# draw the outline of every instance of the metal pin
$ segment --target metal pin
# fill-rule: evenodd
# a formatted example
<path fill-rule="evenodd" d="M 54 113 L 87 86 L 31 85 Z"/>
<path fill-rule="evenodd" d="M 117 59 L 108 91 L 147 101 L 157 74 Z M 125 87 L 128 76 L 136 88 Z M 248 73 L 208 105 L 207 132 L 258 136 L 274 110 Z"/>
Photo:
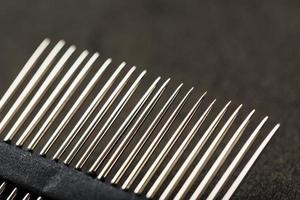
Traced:
<path fill-rule="evenodd" d="M 202 180 L 200 184 L 195 191 L 192 196 L 191 199 L 197 199 L 202 195 L 204 191 L 210 183 L 228 156 L 243 133 L 249 122 L 252 115 L 253 115 L 254 111 L 254 109 L 247 117 L 244 121 L 231 138 L 229 142 L 227 144 L 210 169 Z M 191 176 L 195 174 L 199 175 L 198 168 L 198 163 L 188 179 L 189 180 Z"/>
<path fill-rule="evenodd" d="M 24 66 L 23 68 L 17 76 L 14 81 L 3 96 L 0 101 L 0 113 L 4 107 L 9 101 L 19 87 L 24 81 L 27 76 L 28 76 L 30 72 L 33 68 L 40 57 L 49 44 L 50 42 L 50 40 L 46 38 L 42 42 L 38 47 L 30 58 Z"/>
<path fill-rule="evenodd" d="M 123 62 L 117 69 L 106 83 L 98 94 L 80 119 L 76 124 L 76 125 L 72 131 L 68 136 L 64 142 L 55 154 L 53 158 L 53 160 L 59 160 L 60 158 L 68 147 L 78 134 L 84 125 L 92 114 L 96 109 L 104 97 L 108 90 L 112 85 L 126 64 Z M 120 83 L 98 113 L 97 114 L 91 124 L 96 124 L 93 126 L 96 126 L 101 120 L 120 93 L 125 86 L 130 77 L 136 68 L 134 66 L 127 74 Z"/>
<path fill-rule="evenodd" d="M 258 157 L 264 149 L 269 142 L 280 126 L 278 123 L 271 131 L 263 141 L 252 156 L 239 175 L 235 180 L 225 195 L 222 199 L 223 200 L 229 200 L 236 190 L 251 168 L 254 163 Z"/>
<path fill-rule="evenodd" d="M 168 198 L 172 193 L 175 189 L 179 183 L 179 182 L 183 177 L 186 173 L 193 162 L 196 158 L 199 153 L 217 126 L 223 117 L 229 106 L 231 102 L 230 102 L 225 105 L 225 106 L 220 112 L 209 127 L 208 128 L 203 135 L 191 152 L 188 157 L 172 179 L 163 193 L 160 199 Z"/>
<path fill-rule="evenodd" d="M 198 171 L 197 175 L 199 175 L 213 154 L 225 135 L 231 126 L 237 116 L 240 109 L 241 109 L 242 105 L 240 105 L 230 117 L 217 135 L 206 151 L 205 153 L 201 158 L 197 165 L 198 168 L 197 173 Z M 192 178 L 189 180 L 187 180 L 182 188 L 184 188 L 185 189 L 181 189 L 178 194 L 175 198 L 178 199 L 185 198 L 183 197 L 187 194 L 186 193 L 182 193 L 182 191 L 188 192 L 188 191 L 191 187 L 193 183 L 196 179 L 196 177 L 189 176 Z M 183 195 L 179 197 L 179 193 Z"/>
<path fill-rule="evenodd" d="M 145 165 L 148 161 L 151 156 L 171 126 L 181 110 L 186 102 L 191 93 L 193 89 L 192 87 L 178 105 L 167 121 L 164 125 L 151 144 L 137 164 L 131 172 L 130 174 L 122 186 L 122 189 L 126 190 L 129 189 Z"/>
<path fill-rule="evenodd" d="M 215 138 L 203 155 L 197 165 L 197 175 L 199 175 L 202 171 L 213 154 L 224 137 L 228 131 L 232 124 L 236 118 L 242 106 L 241 104 L 233 113 L 226 122 L 225 124 Z M 190 185 L 186 185 L 188 189 L 185 190 L 189 190 L 192 184 L 192 182 Z M 196 179 L 196 177 L 192 177 L 195 179 L 191 181 L 195 181 Z M 202 147 L 204 145 L 203 143 Z"/>
<path fill-rule="evenodd" d="M 18 192 L 18 190 L 19 189 L 15 188 L 14 189 L 7 198 L 6 200 L 14 200 Z"/>
<path fill-rule="evenodd" d="M 89 53 L 85 52 L 79 57 L 79 59 L 70 67 L 70 68 L 62 79 L 58 84 L 49 97 L 43 105 L 35 116 L 34 118 L 27 127 L 16 143 L 17 146 L 22 146 L 30 134 L 48 111 L 53 104 L 54 102 L 62 92 L 62 91 L 70 81 L 72 77 L 78 68 L 80 64 L 87 55 Z M 66 58 L 65 63 L 67 60 Z M 79 63 L 78 61 L 80 59 Z"/>
<path fill-rule="evenodd" d="M 46 155 L 47 153 L 58 138 L 61 134 L 64 129 L 69 122 L 76 113 L 80 107 L 86 99 L 90 93 L 94 88 L 95 87 L 106 68 L 108 67 L 111 62 L 111 59 L 107 59 L 105 62 L 97 72 L 81 94 L 76 101 L 65 117 L 60 124 L 56 130 L 52 135 L 40 153 L 40 155 Z"/>
<path fill-rule="evenodd" d="M 172 136 L 169 140 L 168 142 L 152 164 L 150 168 L 147 171 L 138 185 L 134 191 L 137 194 L 141 194 L 162 163 L 166 158 L 166 157 L 173 147 L 179 138 L 197 110 L 199 107 L 203 99 L 206 94 L 206 91 L 199 99 L 181 123 Z"/>
<path fill-rule="evenodd" d="M 110 127 L 112 125 L 116 118 L 119 114 L 130 98 L 137 88 L 140 83 L 142 78 L 143 78 L 146 73 L 146 71 L 143 71 L 138 77 L 126 93 L 121 100 L 110 116 L 109 118 L 103 126 L 99 133 L 99 135 L 101 131 L 103 135 Z M 90 128 L 88 127 L 84 133 L 80 138 L 76 144 L 68 155 L 66 159 L 64 160 L 64 164 L 68 165 L 74 158 L 83 146 L 84 144 L 90 136 L 92 132 L 92 125 L 91 123 Z"/>
<path fill-rule="evenodd" d="M 43 76 L 48 70 L 51 66 L 52 62 L 53 62 L 57 55 L 64 45 L 66 43 L 63 41 L 59 41 L 53 49 L 46 58 L 34 75 L 26 86 L 16 100 L 0 124 L 0 134 L 2 133 L 10 121 L 14 116 L 25 101 L 37 85 L 42 78 Z"/>
<path fill-rule="evenodd" d="M 156 194 L 159 189 L 174 167 L 177 163 L 179 159 L 182 155 L 190 143 L 191 142 L 201 126 L 210 112 L 216 100 L 214 100 L 205 111 L 196 123 L 190 132 L 170 160 L 154 183 L 150 189 L 147 194 L 147 198 L 153 198 Z"/>
<path fill-rule="evenodd" d="M 37 200 L 42 200 L 42 197 L 38 197 Z"/>
<path fill-rule="evenodd" d="M 5 189 L 7 184 L 4 182 L 0 185 L 0 197 L 2 195 Z"/>
<path fill-rule="evenodd" d="M 213 200 L 218 194 L 226 183 L 228 179 L 236 168 L 254 141 L 260 131 L 262 127 L 265 123 L 267 121 L 268 117 L 265 117 L 257 127 L 248 139 L 239 152 L 235 158 L 220 179 L 210 194 L 207 199 L 209 199 Z"/>
<path fill-rule="evenodd" d="M 184 84 L 180 84 L 179 86 L 174 92 L 164 105 L 163 107 L 155 118 L 151 124 L 145 132 L 142 137 L 139 141 L 137 145 L 135 147 L 131 152 L 129 156 L 127 157 L 125 161 L 119 169 L 117 173 L 115 175 L 111 182 L 113 184 L 118 184 L 120 180 L 123 176 L 126 171 L 136 157 L 147 141 L 153 132 L 164 116 L 174 101 L 183 85 Z"/>
<path fill-rule="evenodd" d="M 17 133 L 25 121 L 30 115 L 38 104 L 46 92 L 56 79 L 62 70 L 68 60 L 75 50 L 75 46 L 71 46 L 62 57 L 55 66 L 49 74 L 45 80 L 39 88 L 20 116 L 9 131 L 5 138 L 4 137 L 4 141 L 9 141 L 13 139 L 13 138 Z"/>
<path fill-rule="evenodd" d="M 121 143 L 114 152 L 110 159 L 109 160 L 99 174 L 97 178 L 99 179 L 106 178 L 106 177 L 113 167 L 119 158 L 125 150 L 143 123 L 154 107 L 157 103 L 167 86 L 170 81 L 168 78 L 152 98 L 146 107 L 135 122 L 134 124 L 129 131 L 127 135 L 123 138 Z M 114 138 L 113 138 L 102 152 L 94 164 L 90 169 L 90 172 L 95 172 L 100 166 L 114 147 L 118 141 L 122 136 L 125 132 L 126 128 L 123 128 L 123 133 L 122 131 L 120 135 L 115 134 Z"/>
<path fill-rule="evenodd" d="M 127 123 L 130 123 L 139 111 L 144 104 L 155 88 L 160 79 L 160 77 L 158 77 L 146 92 L 144 95 L 137 104 L 129 115 L 125 120 L 125 121 L 122 125 L 118 131 L 122 132 L 123 128 L 125 128 L 126 129 L 129 124 Z M 90 156 L 102 139 L 108 129 L 107 128 L 106 123 L 97 135 L 94 140 L 89 146 L 87 150 L 86 150 L 84 154 L 79 161 L 76 166 L 76 169 L 81 169 Z M 109 122 L 109 120 L 107 121 L 111 126 L 111 122 L 113 122 L 114 121 Z M 115 118 L 112 114 L 112 116 L 115 120 L 116 115 Z M 119 111 L 118 114 L 120 113 Z"/>
<path fill-rule="evenodd" d="M 31 194 L 27 193 L 22 200 L 30 200 L 30 195 Z"/>
<path fill-rule="evenodd" d="M 33 150 L 37 145 L 48 129 L 55 120 L 59 114 L 60 114 L 64 107 L 82 82 L 88 73 L 92 66 L 92 65 L 96 60 L 99 55 L 98 53 L 95 53 L 89 60 L 85 65 L 71 84 L 60 100 L 50 114 L 41 127 L 38 132 L 30 143 L 28 147 L 26 147 L 30 150 Z"/>

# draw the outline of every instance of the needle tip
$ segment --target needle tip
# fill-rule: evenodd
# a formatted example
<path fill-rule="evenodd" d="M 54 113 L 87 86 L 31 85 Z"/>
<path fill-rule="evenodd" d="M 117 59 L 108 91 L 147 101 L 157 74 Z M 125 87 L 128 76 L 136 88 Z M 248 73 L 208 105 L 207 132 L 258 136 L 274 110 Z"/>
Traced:
<path fill-rule="evenodd" d="M 51 40 L 48 38 L 46 38 L 42 41 L 45 43 L 50 43 Z"/>
<path fill-rule="evenodd" d="M 66 42 L 64 40 L 60 40 L 58 43 L 62 45 L 64 45 Z"/>
<path fill-rule="evenodd" d="M 76 46 L 74 45 L 72 45 L 68 48 L 71 50 L 75 50 L 76 48 Z"/>

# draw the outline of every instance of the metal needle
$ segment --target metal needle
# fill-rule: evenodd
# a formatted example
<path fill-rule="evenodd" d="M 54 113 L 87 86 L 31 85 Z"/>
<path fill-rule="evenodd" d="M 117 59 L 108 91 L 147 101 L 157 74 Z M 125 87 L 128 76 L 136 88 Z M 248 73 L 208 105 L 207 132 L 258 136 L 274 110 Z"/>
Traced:
<path fill-rule="evenodd" d="M 0 185 L 0 196 L 1 196 L 5 189 L 7 184 L 4 182 Z"/>
<path fill-rule="evenodd" d="M 28 76 L 30 72 L 33 68 L 40 57 L 49 44 L 50 42 L 50 40 L 46 38 L 42 42 L 38 47 L 30 58 L 24 66 L 20 73 L 17 76 L 14 81 L 3 96 L 0 101 L 0 113 L 4 107 L 8 102 L 14 94 L 19 87 L 24 81 L 27 76 Z"/>
<path fill-rule="evenodd" d="M 105 123 L 99 133 L 100 135 L 100 132 L 103 134 L 108 130 L 115 120 L 126 104 L 130 98 L 137 88 L 145 74 L 146 74 L 146 71 L 143 71 L 138 77 L 123 97 L 119 103 Z M 64 159 L 64 164 L 68 165 L 74 158 L 83 146 L 92 133 L 93 129 L 93 124 L 90 124 L 90 125 L 86 130 L 72 149 L 65 160 Z"/>
<path fill-rule="evenodd" d="M 34 109 L 38 104 L 46 92 L 56 79 L 62 70 L 68 60 L 75 50 L 75 46 L 71 46 L 62 57 L 54 67 L 40 87 L 39 87 L 37 91 L 20 116 L 9 131 L 5 138 L 4 137 L 4 141 L 9 141 L 13 139 L 13 138 L 17 133 L 25 121 L 30 115 Z"/>
<path fill-rule="evenodd" d="M 64 152 L 75 138 L 89 118 L 98 106 L 104 97 L 107 91 L 108 91 L 107 88 L 110 88 L 126 64 L 123 62 L 117 69 L 106 83 L 98 94 L 80 119 L 76 124 L 76 125 L 63 143 L 55 154 L 53 158 L 54 160 L 58 160 L 62 156 Z M 136 68 L 134 66 L 127 74 L 123 79 L 118 86 L 111 95 L 101 109 L 94 118 L 91 124 L 94 124 L 94 126 L 98 126 L 97 125 L 101 120 L 120 93 L 125 86 L 130 77 Z"/>
<path fill-rule="evenodd" d="M 202 171 L 211 157 L 214 153 L 218 146 L 219 145 L 226 134 L 234 121 L 236 118 L 239 112 L 242 107 L 242 105 L 240 105 L 233 113 L 226 122 L 225 124 L 214 139 L 212 143 L 210 144 L 208 148 L 203 155 L 197 165 L 197 175 L 199 175 Z M 189 190 L 192 184 L 192 182 L 190 185 L 186 184 L 187 188 L 186 191 Z M 195 176 L 193 181 L 195 181 Z M 163 198 L 162 196 L 161 198 Z M 176 196 L 175 198 L 177 198 Z"/>
<path fill-rule="evenodd" d="M 167 143 L 163 149 L 152 164 L 150 168 L 147 171 L 138 185 L 134 191 L 137 194 L 141 194 L 149 182 L 152 177 L 153 177 L 155 173 L 175 144 L 192 118 L 195 113 L 199 107 L 203 99 L 206 94 L 206 91 L 198 100 L 196 103 L 186 116 Z"/>
<path fill-rule="evenodd" d="M 150 146 L 149 146 L 144 154 L 137 164 L 131 172 L 122 186 L 122 189 L 126 190 L 129 189 L 145 165 L 148 161 L 151 156 L 171 126 L 181 110 L 186 102 L 191 93 L 193 89 L 192 87 L 178 105 L 175 109 L 174 111 L 169 118 L 155 138 Z"/>
<path fill-rule="evenodd" d="M 195 191 L 192 196 L 191 199 L 198 199 L 203 193 L 222 165 L 227 158 L 233 148 L 238 141 L 250 121 L 251 118 L 254 113 L 254 109 L 247 117 L 240 126 L 231 138 L 225 147 L 212 166 L 205 176 L 202 180 L 200 184 Z M 196 174 L 199 175 L 199 167 L 198 163 L 188 179 L 189 181 L 191 177 Z M 188 182 L 189 184 L 193 182 Z"/>
<path fill-rule="evenodd" d="M 16 143 L 17 146 L 21 146 L 23 145 L 25 141 L 33 130 L 53 104 L 54 102 L 62 92 L 66 85 L 70 82 L 72 77 L 78 68 L 83 59 L 80 55 L 79 59 L 81 59 L 80 62 L 76 61 L 70 68 L 62 79 L 58 84 L 46 101 L 35 116 L 34 118 L 27 127 Z M 85 52 L 84 57 L 87 56 L 87 52 Z"/>
<path fill-rule="evenodd" d="M 134 124 L 129 131 L 127 135 L 123 138 L 121 143 L 118 146 L 109 160 L 99 174 L 97 178 L 99 179 L 106 178 L 106 177 L 117 161 L 127 147 L 128 145 L 139 129 L 158 101 L 163 93 L 167 85 L 170 81 L 170 79 L 168 79 L 160 88 L 152 98 L 146 107 L 135 122 Z M 126 128 L 125 129 L 125 125 L 123 129 L 125 131 L 119 133 L 122 133 L 118 135 L 116 134 L 114 138 L 113 138 L 102 152 L 94 164 L 90 169 L 90 172 L 95 172 L 100 166 L 106 158 L 107 156 L 125 132 Z"/>
<path fill-rule="evenodd" d="M 210 194 L 207 199 L 213 200 L 218 194 L 226 183 L 228 179 L 236 168 L 254 141 L 260 131 L 262 127 L 265 123 L 267 121 L 268 117 L 265 117 L 257 127 L 248 139 L 239 152 L 235 158 L 220 179 Z"/>
<path fill-rule="evenodd" d="M 229 200 L 236 190 L 251 168 L 261 153 L 269 142 L 280 126 L 278 123 L 271 131 L 263 141 L 252 156 L 237 178 L 235 180 L 225 195 L 222 199 L 223 200 Z"/>
<path fill-rule="evenodd" d="M 56 130 L 52 135 L 40 153 L 40 155 L 45 155 L 50 149 L 62 132 L 66 126 L 75 114 L 86 99 L 90 93 L 94 88 L 98 82 L 103 73 L 108 66 L 111 62 L 111 59 L 107 59 L 97 72 L 81 94 L 76 101 L 65 117 L 60 124 Z"/>
<path fill-rule="evenodd" d="M 27 193 L 22 200 L 30 200 L 30 195 L 31 194 Z"/>
<path fill-rule="evenodd" d="M 2 133 L 10 121 L 14 116 L 25 101 L 27 98 L 32 92 L 42 78 L 43 76 L 48 70 L 51 66 L 52 62 L 53 62 L 57 55 L 64 45 L 66 43 L 63 41 L 59 41 L 52 50 L 41 65 L 29 82 L 18 97 L 17 99 L 11 107 L 10 109 L 3 119 L 0 124 L 0 134 Z"/>
<path fill-rule="evenodd" d="M 18 190 L 19 189 L 15 188 L 14 189 L 7 198 L 6 200 L 14 200 L 18 192 Z"/>
<path fill-rule="evenodd" d="M 230 102 L 225 105 L 225 106 L 220 112 L 205 132 L 201 138 L 191 152 L 188 157 L 172 179 L 163 193 L 160 198 L 161 199 L 169 198 L 169 197 L 175 189 L 179 183 L 179 182 L 183 177 L 186 173 L 193 162 L 196 158 L 203 147 L 217 126 L 227 110 L 231 102 Z"/>
<path fill-rule="evenodd" d="M 160 174 L 150 189 L 147 194 L 147 198 L 153 198 L 156 194 L 159 189 L 174 167 L 178 161 L 181 156 L 184 152 L 194 137 L 203 123 L 210 112 L 216 100 L 214 100 L 205 111 L 201 116 L 192 129 L 180 146 L 172 157 L 171 159 Z"/>
<path fill-rule="evenodd" d="M 164 116 L 174 101 L 183 85 L 184 84 L 180 84 L 179 86 L 174 92 L 164 105 L 163 107 L 155 118 L 151 124 L 145 132 L 142 137 L 139 141 L 137 145 L 135 147 L 131 152 L 129 156 L 127 157 L 125 161 L 119 169 L 117 173 L 115 175 L 111 182 L 113 184 L 118 184 L 120 180 L 128 168 L 136 157 L 147 141 L 153 132 Z"/>
<path fill-rule="evenodd" d="M 123 131 L 123 128 L 125 128 L 129 125 L 128 122 L 130 123 L 136 115 L 147 100 L 155 88 L 160 79 L 160 77 L 159 76 L 149 88 L 144 95 L 136 105 L 134 108 L 125 120 L 121 127 L 119 129 L 117 133 Z M 102 139 L 107 130 L 107 126 L 104 125 L 103 127 L 97 135 L 94 140 L 89 146 L 87 150 L 86 150 L 84 154 L 76 165 L 76 169 L 81 169 L 90 156 L 97 146 Z M 111 120 L 108 120 L 109 124 L 111 124 L 109 121 Z"/>
<path fill-rule="evenodd" d="M 32 140 L 27 148 L 30 150 L 33 150 L 39 142 L 46 132 L 51 125 L 55 120 L 58 115 L 59 115 L 66 104 L 72 96 L 76 90 L 82 82 L 91 68 L 93 63 L 94 63 L 98 56 L 100 56 L 96 52 L 89 60 L 85 65 L 71 84 L 66 91 L 63 96 L 60 100 L 47 118 L 38 132 Z"/>

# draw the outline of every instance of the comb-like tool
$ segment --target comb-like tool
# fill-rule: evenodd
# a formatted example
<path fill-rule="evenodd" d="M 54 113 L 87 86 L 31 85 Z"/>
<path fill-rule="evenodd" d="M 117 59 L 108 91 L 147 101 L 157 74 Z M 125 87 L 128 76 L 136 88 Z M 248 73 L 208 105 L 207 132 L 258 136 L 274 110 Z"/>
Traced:
<path fill-rule="evenodd" d="M 202 115 L 196 123 L 190 132 L 180 146 L 166 166 L 151 188 L 147 194 L 147 197 L 149 198 L 154 197 L 160 187 L 174 167 L 183 153 L 191 142 L 208 115 L 211 110 L 214 103 L 215 103 L 215 99 Z"/>
<path fill-rule="evenodd" d="M 188 124 L 192 118 L 199 107 L 206 93 L 204 93 L 199 99 L 186 116 L 174 133 L 165 146 L 146 173 L 137 187 L 134 192 L 138 194 L 142 193 L 142 192 L 158 168 L 166 157 L 166 156 L 174 145 L 175 143 L 181 135 Z"/>
<path fill-rule="evenodd" d="M 95 110 L 103 98 L 103 97 L 107 90 L 103 86 L 104 90 L 101 90 L 97 96 L 86 111 L 75 127 L 69 135 L 68 137 L 54 156 L 53 159 L 60 159 L 61 156 L 74 139 L 81 129 L 86 122 Z M 110 107 L 124 87 L 132 74 L 134 72 L 135 68 L 133 67 L 127 74 L 120 83 L 103 106 L 101 110 L 93 120 L 100 121 L 106 112 Z M 107 82 L 107 88 L 111 86 L 111 85 L 115 80 L 118 75 L 125 65 L 125 63 L 122 63 Z"/>
<path fill-rule="evenodd" d="M 18 146 L 22 146 L 29 136 L 33 130 L 45 115 L 63 90 L 71 79 L 71 78 L 74 74 L 82 62 L 86 57 L 89 53 L 86 51 L 84 51 L 70 68 L 63 78 L 52 93 L 39 111 L 23 133 L 19 140 L 17 141 L 16 145 Z"/>
<path fill-rule="evenodd" d="M 9 131 L 4 140 L 8 141 L 12 140 L 23 124 L 32 112 L 33 110 L 44 95 L 47 90 L 52 84 L 58 76 L 60 72 L 61 72 L 63 67 L 75 50 L 75 46 L 71 46 L 61 58 L 49 74 L 45 80 L 39 88 L 20 116 L 16 121 L 13 126 Z M 51 104 L 53 97 L 54 98 L 59 94 L 61 87 L 65 86 L 66 79 L 62 79 L 62 82 L 57 86 L 56 90 L 52 93 L 54 95 L 50 95 L 49 99 L 51 102 L 49 103 L 47 102 L 43 105 L 47 106 L 47 104 Z M 70 78 L 68 77 L 70 73 L 67 73 L 66 75 L 68 79 Z M 71 67 L 71 74 L 73 70 Z"/>
<path fill-rule="evenodd" d="M 135 166 L 133 170 L 131 170 L 131 172 L 122 186 L 122 189 L 126 190 L 129 189 L 137 177 L 137 176 L 145 165 L 153 153 L 156 148 L 167 132 L 182 108 L 193 89 L 192 87 L 182 100 L 176 108 L 165 124 L 156 136 L 152 143 L 147 149 L 147 150 L 139 161 Z"/>
<path fill-rule="evenodd" d="M 76 169 L 82 169 L 83 166 L 94 151 L 97 146 L 101 141 L 103 137 L 107 132 L 112 123 L 113 123 L 120 112 L 115 113 L 117 114 L 112 114 L 111 117 L 113 118 L 109 118 L 109 119 L 100 131 L 96 136 L 91 144 L 90 144 L 85 152 L 76 165 Z M 126 128 L 132 120 L 136 115 L 148 98 L 153 91 L 160 78 L 159 78 L 155 80 L 155 81 L 146 92 L 125 120 L 120 127 L 115 135 L 116 136 L 118 137 Z"/>
<path fill-rule="evenodd" d="M 82 82 L 85 77 L 90 69 L 93 63 L 94 63 L 98 56 L 96 52 L 89 60 L 78 75 L 74 80 L 67 90 L 63 96 L 52 111 L 51 113 L 43 124 L 42 126 L 31 141 L 28 147 L 29 150 L 33 150 L 44 135 L 48 129 L 57 117 L 61 112 L 71 97 Z M 82 94 L 82 98 L 84 98 L 83 96 Z M 79 105 L 79 100 L 78 103 Z"/>
<path fill-rule="evenodd" d="M 103 73 L 110 63 L 112 61 L 109 59 L 105 61 L 105 62 L 102 66 L 97 72 L 94 76 L 93 78 L 86 87 L 75 103 L 69 111 L 65 117 L 57 128 L 55 132 L 53 133 L 48 141 L 43 148 L 40 153 L 40 155 L 45 155 L 49 150 L 55 142 L 65 128 L 66 126 L 84 102 L 90 93 L 96 85 L 98 81 L 101 77 L 103 74 Z"/>
<path fill-rule="evenodd" d="M 154 130 L 162 119 L 163 117 L 166 113 L 177 96 L 183 84 L 181 84 L 175 91 L 158 114 L 146 131 L 143 136 L 139 141 L 126 160 L 115 175 L 111 182 L 113 184 L 117 184 L 120 180 L 120 179 L 123 175 L 139 152 L 145 144 L 153 132 Z"/>
<path fill-rule="evenodd" d="M 115 119 L 122 110 L 132 95 L 137 88 L 137 87 L 140 83 L 141 79 L 142 79 L 146 72 L 142 72 L 123 97 L 109 118 L 101 129 L 99 133 L 103 133 L 107 130 L 108 130 L 111 125 L 114 121 Z M 68 155 L 66 159 L 65 158 L 64 163 L 68 165 L 70 163 L 86 141 L 90 135 L 92 131 L 89 130 L 93 129 L 94 123 L 91 123 L 89 127 L 87 128 L 71 151 Z M 99 120 L 101 119 L 100 117 Z"/>
<path fill-rule="evenodd" d="M 114 69 L 112 60 L 108 59 L 98 66 L 98 53 L 90 55 L 84 50 L 78 57 L 74 56 L 76 51 L 74 46 L 64 49 L 65 41 L 60 41 L 50 50 L 51 42 L 46 38 L 37 48 L 0 101 L 0 135 L 7 144 L 0 141 L 0 198 L 7 199 L 77 199 L 81 200 L 90 199 L 143 199 L 147 198 L 160 199 L 213 199 L 217 198 L 230 199 L 250 169 L 279 127 L 277 124 L 261 142 L 257 136 L 263 133 L 268 116 L 263 119 L 250 134 L 247 128 L 250 121 L 254 121 L 254 110 L 249 113 L 235 131 L 233 126 L 242 113 L 242 105 L 238 106 L 227 119 L 226 114 L 231 108 L 231 101 L 218 111 L 215 99 L 206 107 L 202 106 L 205 102 L 206 92 L 191 106 L 187 104 L 194 88 L 185 91 L 182 83 L 172 90 L 171 78 L 161 82 L 161 77 L 151 80 L 149 86 L 145 81 L 146 70 L 136 74 L 137 68 L 132 67 L 125 71 L 127 63 L 123 62 Z M 258 147 L 251 155 L 250 150 L 256 141 Z M 219 177 L 221 167 L 226 170 Z M 245 143 L 240 139 L 242 135 L 246 137 Z M 229 138 L 223 147 L 225 138 Z M 236 175 L 236 180 L 229 181 Z M 107 71 L 113 71 L 110 76 Z M 45 54 L 45 60 L 41 59 Z M 217 180 L 215 186 L 213 180 Z"/>
<path fill-rule="evenodd" d="M 120 156 L 126 148 L 131 140 L 137 132 L 139 128 L 142 124 L 153 108 L 161 96 L 166 87 L 170 80 L 169 78 L 161 87 L 154 96 L 134 124 L 122 141 L 106 164 L 98 176 L 98 179 L 106 178 L 109 172 Z M 116 140 L 111 140 L 90 169 L 89 172 L 95 172 L 105 160 L 108 154 L 113 148 L 116 144 L 118 140 L 121 136 L 116 134 Z M 127 128 L 123 128 L 124 131 Z"/>

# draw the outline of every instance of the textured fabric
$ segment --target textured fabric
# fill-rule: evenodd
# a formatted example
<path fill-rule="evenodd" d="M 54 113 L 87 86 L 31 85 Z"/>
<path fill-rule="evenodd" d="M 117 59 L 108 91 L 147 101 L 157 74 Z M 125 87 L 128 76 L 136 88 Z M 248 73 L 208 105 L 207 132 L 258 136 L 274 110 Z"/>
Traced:
<path fill-rule="evenodd" d="M 80 200 L 88 199 L 93 200 L 103 199 L 116 200 L 133 200 L 144 199 L 120 190 L 110 185 L 94 179 L 81 172 L 69 168 L 65 166 L 22 150 L 10 145 L 1 142 L 0 145 L 1 150 L 0 155 L 0 159 L 1 163 L 0 168 L 0 177 L 26 189 L 34 193 L 51 199 L 62 200 L 71 200 L 75 199 Z"/>

